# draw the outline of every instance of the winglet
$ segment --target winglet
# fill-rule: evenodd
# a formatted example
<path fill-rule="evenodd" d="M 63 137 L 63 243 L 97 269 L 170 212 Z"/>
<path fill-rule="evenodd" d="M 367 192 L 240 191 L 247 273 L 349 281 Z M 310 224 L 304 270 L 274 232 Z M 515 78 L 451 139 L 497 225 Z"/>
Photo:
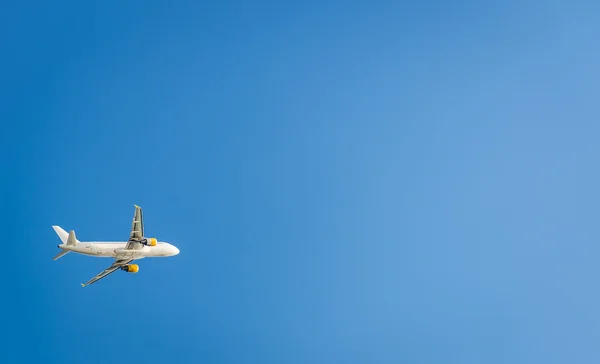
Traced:
<path fill-rule="evenodd" d="M 141 207 L 139 206 L 135 204 L 134 203 L 134 207 L 139 208 Z"/>
<path fill-rule="evenodd" d="M 85 284 L 81 283 L 82 288 L 85 287 Z"/>

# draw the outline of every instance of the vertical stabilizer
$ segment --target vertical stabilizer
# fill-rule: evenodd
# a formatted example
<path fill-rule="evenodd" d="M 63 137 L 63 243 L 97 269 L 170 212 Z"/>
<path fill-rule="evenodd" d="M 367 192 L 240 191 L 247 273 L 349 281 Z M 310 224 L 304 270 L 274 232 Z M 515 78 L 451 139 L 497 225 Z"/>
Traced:
<path fill-rule="evenodd" d="M 76 239 L 75 232 L 72 230 L 68 233 L 63 229 L 59 226 L 52 226 L 56 233 L 59 237 L 61 240 L 63 244 L 69 245 L 73 246 L 80 242 Z"/>
<path fill-rule="evenodd" d="M 72 229 L 69 233 L 66 244 L 70 246 L 73 246 L 77 244 L 77 240 L 75 234 L 75 233 Z"/>
<path fill-rule="evenodd" d="M 75 232 L 72 230 L 68 233 L 63 229 L 59 226 L 52 226 L 62 243 L 58 248 L 63 248 L 52 260 L 56 260 L 62 257 L 70 252 L 69 248 L 66 248 L 65 245 L 70 246 L 75 246 L 79 242 L 76 238 Z"/>

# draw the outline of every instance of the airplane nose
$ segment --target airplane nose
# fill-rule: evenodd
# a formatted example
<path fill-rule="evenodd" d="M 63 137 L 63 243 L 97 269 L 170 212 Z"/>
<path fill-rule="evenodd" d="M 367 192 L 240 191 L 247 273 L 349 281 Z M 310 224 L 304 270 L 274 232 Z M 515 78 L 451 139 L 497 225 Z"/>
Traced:
<path fill-rule="evenodd" d="M 173 246 L 173 253 L 174 255 L 178 255 L 180 252 L 180 251 L 177 247 Z"/>

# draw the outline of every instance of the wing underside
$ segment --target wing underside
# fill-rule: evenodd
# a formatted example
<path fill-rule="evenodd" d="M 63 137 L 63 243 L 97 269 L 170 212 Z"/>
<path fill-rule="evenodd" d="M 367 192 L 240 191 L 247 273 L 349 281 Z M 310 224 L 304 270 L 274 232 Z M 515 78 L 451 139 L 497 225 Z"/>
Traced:
<path fill-rule="evenodd" d="M 142 210 L 139 206 L 135 205 L 135 210 L 129 239 L 125 249 L 130 250 L 138 250 L 143 248 L 143 244 L 141 242 L 144 236 L 144 230 L 143 215 Z"/>
<path fill-rule="evenodd" d="M 113 264 L 87 282 L 83 284 L 82 285 L 82 286 L 86 286 L 92 284 L 109 275 L 126 265 L 134 260 L 135 259 L 117 259 Z"/>
<path fill-rule="evenodd" d="M 139 250 L 143 249 L 144 230 L 142 210 L 139 206 L 135 205 L 135 210 L 129 239 L 125 248 L 127 250 Z M 135 259 L 127 258 L 125 259 L 118 259 L 109 267 L 81 286 L 86 286 L 92 284 L 109 275 L 133 261 Z"/>

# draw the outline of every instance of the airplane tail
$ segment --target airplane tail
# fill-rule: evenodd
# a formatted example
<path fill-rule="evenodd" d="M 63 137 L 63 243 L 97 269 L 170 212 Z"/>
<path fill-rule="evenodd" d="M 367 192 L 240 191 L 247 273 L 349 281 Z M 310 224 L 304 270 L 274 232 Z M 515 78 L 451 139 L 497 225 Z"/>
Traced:
<path fill-rule="evenodd" d="M 63 244 L 69 246 L 73 246 L 80 242 L 76 239 L 75 232 L 72 230 L 68 233 L 63 229 L 59 226 L 53 226 L 53 228 L 61 240 Z M 56 260 L 69 253 L 71 251 L 67 249 L 62 249 L 52 260 Z"/>
<path fill-rule="evenodd" d="M 62 257 L 70 252 L 69 250 L 61 249 L 61 251 L 55 256 L 54 256 L 52 260 L 56 260 Z"/>

